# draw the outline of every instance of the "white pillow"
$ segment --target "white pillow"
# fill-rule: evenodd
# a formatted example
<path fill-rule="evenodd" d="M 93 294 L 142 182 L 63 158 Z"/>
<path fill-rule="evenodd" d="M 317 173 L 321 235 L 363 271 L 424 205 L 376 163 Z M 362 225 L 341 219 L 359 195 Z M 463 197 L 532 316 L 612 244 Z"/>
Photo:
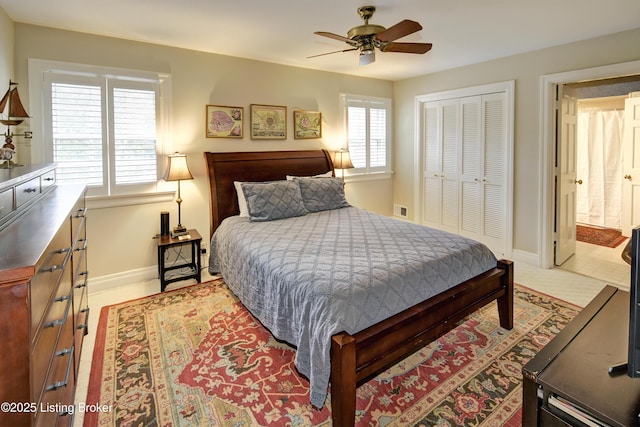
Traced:
<path fill-rule="evenodd" d="M 234 181 L 234 185 L 237 195 L 237 199 L 240 213 L 239 216 L 242 217 L 249 217 L 248 207 L 245 196 L 242 190 L 242 182 Z"/>
<path fill-rule="evenodd" d="M 328 172 L 321 174 L 315 175 L 311 177 L 307 176 L 303 177 L 304 178 L 326 178 L 333 177 L 333 175 L 332 171 L 328 171 Z M 287 175 L 286 178 L 287 180 L 291 180 L 295 178 L 299 178 L 300 177 L 296 176 Z"/>

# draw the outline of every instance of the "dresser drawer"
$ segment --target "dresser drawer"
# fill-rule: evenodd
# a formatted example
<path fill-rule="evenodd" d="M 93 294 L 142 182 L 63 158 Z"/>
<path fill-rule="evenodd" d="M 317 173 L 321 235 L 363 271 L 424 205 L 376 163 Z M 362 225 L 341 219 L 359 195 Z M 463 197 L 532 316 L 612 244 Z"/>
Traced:
<path fill-rule="evenodd" d="M 51 298 L 58 285 L 63 281 L 63 277 L 66 273 L 65 281 L 71 282 L 70 271 L 65 272 L 63 268 L 56 268 L 60 266 L 67 266 L 70 256 L 66 255 L 61 258 L 57 257 L 53 258 L 56 263 L 47 263 L 45 268 L 39 270 L 32 280 L 30 286 L 31 308 L 30 312 L 31 318 L 31 336 L 34 338 L 44 322 L 43 318 L 47 309 L 50 304 Z"/>
<path fill-rule="evenodd" d="M 44 389 L 51 362 L 52 355 L 59 342 L 58 338 L 64 335 L 61 331 L 66 331 L 67 334 L 72 333 L 73 329 L 73 319 L 71 293 L 57 297 L 52 304 L 50 309 L 45 317 L 45 321 L 39 333 L 35 342 L 32 354 L 32 396 L 39 397 Z M 71 343 L 71 339 L 67 338 L 67 342 L 61 345 L 69 347 Z"/>
<path fill-rule="evenodd" d="M 40 183 L 41 191 L 44 192 L 47 188 L 52 186 L 55 185 L 56 181 L 56 173 L 55 169 L 54 169 L 47 172 L 40 176 Z"/>
<path fill-rule="evenodd" d="M 81 354 L 84 339 L 88 332 L 88 326 L 90 310 L 88 306 L 88 300 L 87 296 L 88 292 L 85 290 L 82 294 L 78 296 L 78 300 L 74 300 L 74 310 L 76 306 L 78 308 L 75 313 L 74 324 L 74 334 L 75 356 L 75 371 L 77 375 L 80 364 Z"/>
<path fill-rule="evenodd" d="M 39 409 L 44 409 L 38 415 L 36 421 L 36 425 L 41 426 L 55 426 L 59 416 L 64 413 L 64 409 L 72 404 L 72 401 L 66 401 L 68 394 L 66 389 L 72 387 L 75 382 L 73 368 L 74 346 L 70 345 L 69 347 L 58 348 L 53 356 L 51 367 L 41 399 L 38 405 Z"/>
<path fill-rule="evenodd" d="M 40 194 L 40 177 L 37 177 L 30 180 L 15 187 L 16 193 L 16 208 L 20 207 Z"/>
<path fill-rule="evenodd" d="M 10 188 L 0 192 L 0 222 L 2 222 L 4 218 L 14 210 L 14 205 L 13 188 Z"/>
<path fill-rule="evenodd" d="M 36 333 L 42 322 L 43 317 L 51 300 L 52 295 L 57 289 L 59 285 L 70 287 L 71 279 L 70 271 L 65 273 L 71 259 L 71 249 L 69 246 L 69 237 L 70 230 L 68 224 L 61 228 L 47 248 L 43 256 L 36 266 L 36 274 L 32 279 L 30 285 L 30 298 L 31 306 L 30 310 L 31 324 L 31 331 L 32 337 L 35 337 Z"/>

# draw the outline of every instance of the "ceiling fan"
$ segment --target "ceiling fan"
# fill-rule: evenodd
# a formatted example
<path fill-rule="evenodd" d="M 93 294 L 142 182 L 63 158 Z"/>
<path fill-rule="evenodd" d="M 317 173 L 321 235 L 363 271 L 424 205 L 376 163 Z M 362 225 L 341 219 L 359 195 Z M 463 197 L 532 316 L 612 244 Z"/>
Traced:
<path fill-rule="evenodd" d="M 319 31 L 314 33 L 318 35 L 346 42 L 351 48 L 310 56 L 308 58 L 358 50 L 360 51 L 360 58 L 359 65 L 363 66 L 371 63 L 375 61 L 375 50 L 376 48 L 383 52 L 393 52 L 423 54 L 429 51 L 432 47 L 432 43 L 422 43 L 394 42 L 398 39 L 416 32 L 422 29 L 422 26 L 417 22 L 406 19 L 398 23 L 387 29 L 381 25 L 369 24 L 369 20 L 376 10 L 376 6 L 362 6 L 357 9 L 359 15 L 364 20 L 364 24 L 351 28 L 348 32 L 346 37 L 332 33 Z"/>

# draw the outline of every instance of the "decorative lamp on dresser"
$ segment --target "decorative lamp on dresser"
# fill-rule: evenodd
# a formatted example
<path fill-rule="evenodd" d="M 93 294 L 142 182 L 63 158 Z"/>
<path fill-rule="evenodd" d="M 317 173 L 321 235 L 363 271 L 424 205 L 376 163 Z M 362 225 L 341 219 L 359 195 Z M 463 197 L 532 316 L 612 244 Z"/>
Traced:
<path fill-rule="evenodd" d="M 42 426 L 69 425 L 73 424 L 75 387 L 83 339 L 87 332 L 89 312 L 87 293 L 87 253 L 85 191 L 85 185 L 56 185 L 55 164 L 0 169 L 0 337 L 3 347 L 0 357 L 0 425 L 35 425 Z"/>

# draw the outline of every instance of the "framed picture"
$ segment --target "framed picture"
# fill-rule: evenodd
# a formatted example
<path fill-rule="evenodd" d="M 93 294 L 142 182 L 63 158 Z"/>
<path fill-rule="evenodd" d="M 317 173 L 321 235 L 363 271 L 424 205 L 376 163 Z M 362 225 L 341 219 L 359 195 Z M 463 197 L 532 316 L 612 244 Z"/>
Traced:
<path fill-rule="evenodd" d="M 213 138 L 223 137 L 228 138 L 243 138 L 244 107 L 238 107 L 211 105 L 206 105 L 206 138 Z"/>
<path fill-rule="evenodd" d="M 322 119 L 321 112 L 297 110 L 293 112 L 294 128 L 294 139 L 305 139 L 322 138 Z"/>
<path fill-rule="evenodd" d="M 284 106 L 250 104 L 250 115 L 251 139 L 286 139 L 287 134 L 286 117 L 287 108 Z"/>

